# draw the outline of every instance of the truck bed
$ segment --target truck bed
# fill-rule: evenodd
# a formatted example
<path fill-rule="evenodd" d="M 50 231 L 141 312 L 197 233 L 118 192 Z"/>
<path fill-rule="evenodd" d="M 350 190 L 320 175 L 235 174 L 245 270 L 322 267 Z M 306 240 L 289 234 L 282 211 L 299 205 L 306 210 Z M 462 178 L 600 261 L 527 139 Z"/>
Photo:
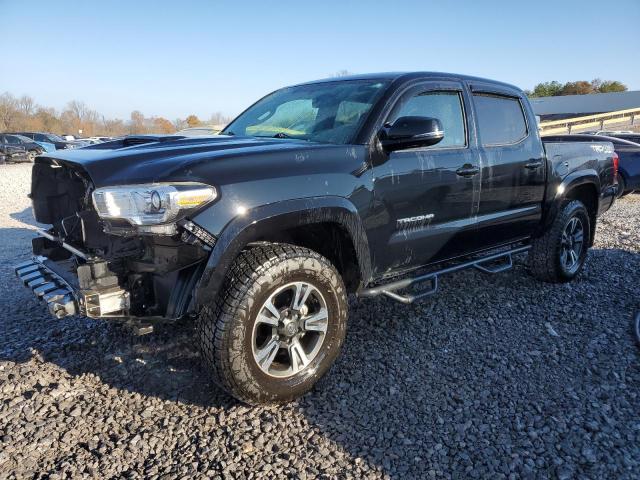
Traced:
<path fill-rule="evenodd" d="M 601 214 L 611 206 L 615 197 L 616 183 L 613 158 L 615 153 L 613 146 L 610 142 L 572 142 L 546 141 L 543 136 L 542 140 L 548 158 L 548 184 L 545 198 L 546 202 L 551 202 L 560 190 L 564 191 L 574 180 L 578 181 L 587 175 L 598 177 L 598 181 L 602 188 L 597 214 Z"/>

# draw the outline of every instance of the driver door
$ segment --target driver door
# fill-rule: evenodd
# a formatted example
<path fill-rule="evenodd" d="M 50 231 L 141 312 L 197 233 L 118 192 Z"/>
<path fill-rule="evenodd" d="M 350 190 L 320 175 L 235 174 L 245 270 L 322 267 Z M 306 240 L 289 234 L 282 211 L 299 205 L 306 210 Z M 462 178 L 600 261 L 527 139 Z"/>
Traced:
<path fill-rule="evenodd" d="M 373 225 L 374 267 L 378 275 L 414 268 L 433 262 L 457 256 L 465 252 L 474 232 L 474 218 L 479 204 L 480 182 L 480 160 L 467 119 L 469 101 L 466 90 L 460 82 L 425 82 L 411 88 L 399 97 L 384 122 L 391 123 L 403 116 L 434 117 L 441 121 L 445 138 L 435 145 L 390 152 L 373 168 L 374 196 L 374 217 L 380 225 Z"/>

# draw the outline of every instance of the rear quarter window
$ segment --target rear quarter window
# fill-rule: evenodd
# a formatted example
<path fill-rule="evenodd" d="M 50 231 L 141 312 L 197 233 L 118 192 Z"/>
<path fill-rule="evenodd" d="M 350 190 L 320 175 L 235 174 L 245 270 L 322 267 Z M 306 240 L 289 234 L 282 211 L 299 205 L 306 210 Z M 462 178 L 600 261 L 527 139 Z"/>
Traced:
<path fill-rule="evenodd" d="M 524 114 L 520 100 L 516 98 L 492 94 L 479 93 L 473 95 L 481 143 L 485 146 L 511 144 L 518 142 L 527 136 L 527 126 Z"/>

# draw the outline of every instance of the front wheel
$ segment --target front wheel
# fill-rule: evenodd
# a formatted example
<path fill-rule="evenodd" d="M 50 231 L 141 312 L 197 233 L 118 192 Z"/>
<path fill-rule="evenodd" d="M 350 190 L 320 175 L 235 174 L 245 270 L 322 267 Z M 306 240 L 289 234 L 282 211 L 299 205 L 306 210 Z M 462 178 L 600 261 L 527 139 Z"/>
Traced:
<path fill-rule="evenodd" d="M 335 268 L 328 260 L 312 250 L 285 244 L 270 244 L 251 248 L 241 253 L 231 269 L 229 276 L 215 303 L 201 308 L 197 332 L 204 364 L 212 373 L 214 381 L 239 400 L 252 404 L 286 402 L 304 394 L 328 371 L 339 353 L 345 337 L 348 306 L 343 282 Z"/>
<path fill-rule="evenodd" d="M 27 153 L 27 158 L 30 163 L 33 163 L 37 155 L 39 155 L 39 152 L 36 150 L 29 150 Z"/>
<path fill-rule="evenodd" d="M 554 221 L 547 231 L 540 237 L 533 240 L 528 261 L 531 273 L 537 278 L 543 281 L 556 283 L 570 281 L 580 272 L 584 265 L 590 243 L 591 228 L 589 214 L 582 201 L 574 200 L 564 203 Z"/>

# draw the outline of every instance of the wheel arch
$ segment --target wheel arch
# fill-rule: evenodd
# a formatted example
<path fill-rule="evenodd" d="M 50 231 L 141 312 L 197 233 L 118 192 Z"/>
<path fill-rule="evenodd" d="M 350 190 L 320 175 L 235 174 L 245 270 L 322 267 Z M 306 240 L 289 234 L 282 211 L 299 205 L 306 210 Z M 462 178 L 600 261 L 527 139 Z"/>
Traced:
<path fill-rule="evenodd" d="M 593 245 L 597 218 L 599 210 L 600 189 L 600 179 L 598 175 L 595 171 L 589 171 L 585 172 L 576 172 L 575 176 L 570 175 L 559 185 L 553 207 L 553 214 L 551 217 L 551 223 L 559 211 L 561 207 L 566 201 L 575 200 L 581 201 L 587 209 L 590 223 L 590 236 L 589 247 Z"/>
<path fill-rule="evenodd" d="M 354 205 L 343 197 L 316 197 L 275 203 L 255 208 L 240 216 L 235 217 L 222 231 L 213 248 L 195 291 L 195 304 L 201 305 L 213 300 L 217 294 L 231 265 L 243 249 L 252 243 L 269 242 L 284 242 L 309 248 L 316 251 L 329 259 L 339 271 L 349 291 L 355 291 L 362 283 L 366 283 L 371 275 L 371 262 L 367 238 L 359 215 Z"/>

